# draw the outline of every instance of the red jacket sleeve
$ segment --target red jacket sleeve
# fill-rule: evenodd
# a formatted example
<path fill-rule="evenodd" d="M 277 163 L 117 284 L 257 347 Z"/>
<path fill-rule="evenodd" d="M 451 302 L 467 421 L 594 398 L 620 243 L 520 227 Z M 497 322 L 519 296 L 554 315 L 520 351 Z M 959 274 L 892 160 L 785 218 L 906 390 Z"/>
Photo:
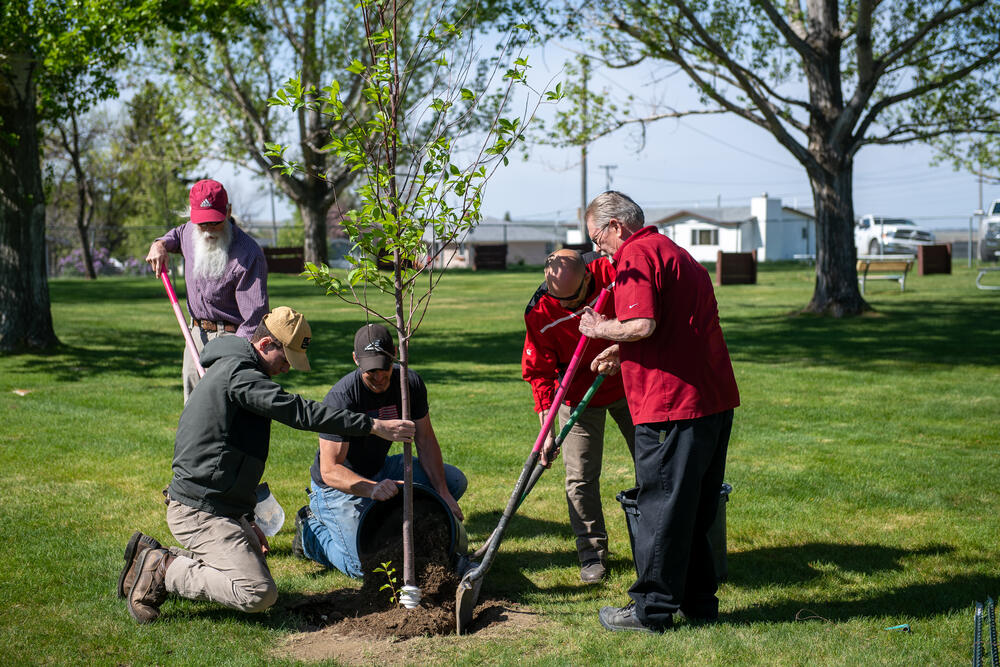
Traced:
<path fill-rule="evenodd" d="M 531 326 L 530 313 L 525 318 L 526 334 L 522 358 L 522 377 L 531 384 L 536 412 L 550 409 L 558 384 L 558 367 L 556 354 L 546 343 L 545 337 L 536 335 L 535 327 Z"/>

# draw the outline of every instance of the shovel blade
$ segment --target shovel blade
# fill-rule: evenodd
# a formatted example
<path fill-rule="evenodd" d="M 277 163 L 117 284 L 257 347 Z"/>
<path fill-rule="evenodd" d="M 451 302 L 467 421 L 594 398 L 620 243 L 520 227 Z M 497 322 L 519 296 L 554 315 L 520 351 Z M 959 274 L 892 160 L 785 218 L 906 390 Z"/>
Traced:
<path fill-rule="evenodd" d="M 466 575 L 460 582 L 456 590 L 456 634 L 461 635 L 466 632 L 473 619 L 473 613 L 477 604 L 483 580 L 482 575 L 472 580 Z M 475 571 L 471 569 L 470 574 Z"/>

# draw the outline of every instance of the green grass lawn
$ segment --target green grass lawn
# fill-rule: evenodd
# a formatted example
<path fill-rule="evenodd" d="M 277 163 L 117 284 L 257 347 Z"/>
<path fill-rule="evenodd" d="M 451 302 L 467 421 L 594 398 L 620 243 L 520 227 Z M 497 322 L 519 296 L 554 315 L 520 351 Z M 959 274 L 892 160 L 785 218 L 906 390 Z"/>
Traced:
<path fill-rule="evenodd" d="M 609 424 L 602 489 L 613 551 L 609 578 L 603 586 L 581 585 L 558 465 L 541 480 L 512 523 L 482 594 L 516 601 L 539 612 L 544 623 L 504 638 L 422 638 L 420 662 L 582 664 L 953 664 L 970 660 L 973 601 L 1000 595 L 1000 461 L 1000 293 L 975 290 L 973 271 L 957 266 L 954 275 L 910 277 L 904 294 L 892 282 L 872 283 L 867 297 L 878 313 L 844 321 L 789 315 L 809 301 L 814 277 L 805 266 L 764 264 L 757 285 L 717 287 L 721 316 L 741 391 L 725 478 L 734 488 L 727 510 L 730 579 L 720 588 L 723 623 L 705 627 L 682 626 L 663 636 L 623 636 L 601 630 L 595 613 L 602 604 L 624 604 L 633 575 L 625 521 L 613 495 L 631 484 L 633 473 L 621 435 Z M 124 543 L 135 528 L 171 543 L 160 490 L 169 482 L 173 435 L 182 406 L 180 375 L 182 339 L 160 283 L 148 279 L 54 280 L 50 285 L 56 331 L 64 346 L 53 354 L 0 357 L 0 653 L 4 664 L 255 664 L 280 661 L 271 652 L 300 622 L 282 605 L 303 595 L 354 585 L 349 579 L 291 556 L 292 514 L 303 503 L 316 437 L 274 424 L 266 478 L 289 518 L 273 544 L 270 564 L 282 594 L 276 607 L 258 616 L 239 614 L 210 603 L 169 600 L 158 623 L 139 628 L 114 594 Z M 411 346 L 411 362 L 428 382 L 432 416 L 446 458 L 469 475 L 469 491 L 461 502 L 471 543 L 477 547 L 493 529 L 538 431 L 528 385 L 519 378 L 524 306 L 540 279 L 540 271 L 448 275 L 433 298 L 431 310 Z M 281 380 L 288 389 L 318 400 L 351 365 L 352 336 L 363 316 L 296 277 L 271 276 L 271 303 L 304 311 L 312 324 L 311 373 L 292 373 Z M 909 634 L 884 630 L 904 622 L 913 628 Z"/>

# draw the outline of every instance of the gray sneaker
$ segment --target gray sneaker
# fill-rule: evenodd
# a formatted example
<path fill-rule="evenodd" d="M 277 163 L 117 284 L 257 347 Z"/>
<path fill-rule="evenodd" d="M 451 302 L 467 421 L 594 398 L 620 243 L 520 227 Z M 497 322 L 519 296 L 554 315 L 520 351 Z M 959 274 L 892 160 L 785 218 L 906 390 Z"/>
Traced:
<path fill-rule="evenodd" d="M 608 630 L 615 632 L 627 631 L 648 633 L 652 634 L 661 633 L 668 628 L 645 625 L 636 614 L 634 601 L 621 608 L 607 606 L 600 608 L 599 619 L 602 626 Z"/>
<path fill-rule="evenodd" d="M 606 568 L 603 562 L 598 559 L 586 561 L 581 567 L 580 574 L 580 579 L 585 583 L 597 583 L 603 580 L 606 574 Z"/>

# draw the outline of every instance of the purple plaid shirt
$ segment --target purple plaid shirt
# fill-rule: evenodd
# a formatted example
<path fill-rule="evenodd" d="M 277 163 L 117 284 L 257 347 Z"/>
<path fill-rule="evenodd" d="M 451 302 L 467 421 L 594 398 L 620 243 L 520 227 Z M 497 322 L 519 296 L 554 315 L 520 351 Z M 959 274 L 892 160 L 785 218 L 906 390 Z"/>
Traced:
<path fill-rule="evenodd" d="M 193 318 L 225 322 L 238 325 L 237 334 L 249 340 L 264 316 L 269 312 L 267 289 L 267 264 L 262 250 L 256 242 L 236 225 L 231 223 L 232 239 L 229 251 L 229 261 L 221 280 L 210 280 L 193 275 L 194 244 L 193 235 L 196 231 L 192 223 L 185 223 L 173 229 L 158 239 L 163 242 L 167 251 L 173 253 L 179 252 L 183 255 L 188 314 Z"/>

